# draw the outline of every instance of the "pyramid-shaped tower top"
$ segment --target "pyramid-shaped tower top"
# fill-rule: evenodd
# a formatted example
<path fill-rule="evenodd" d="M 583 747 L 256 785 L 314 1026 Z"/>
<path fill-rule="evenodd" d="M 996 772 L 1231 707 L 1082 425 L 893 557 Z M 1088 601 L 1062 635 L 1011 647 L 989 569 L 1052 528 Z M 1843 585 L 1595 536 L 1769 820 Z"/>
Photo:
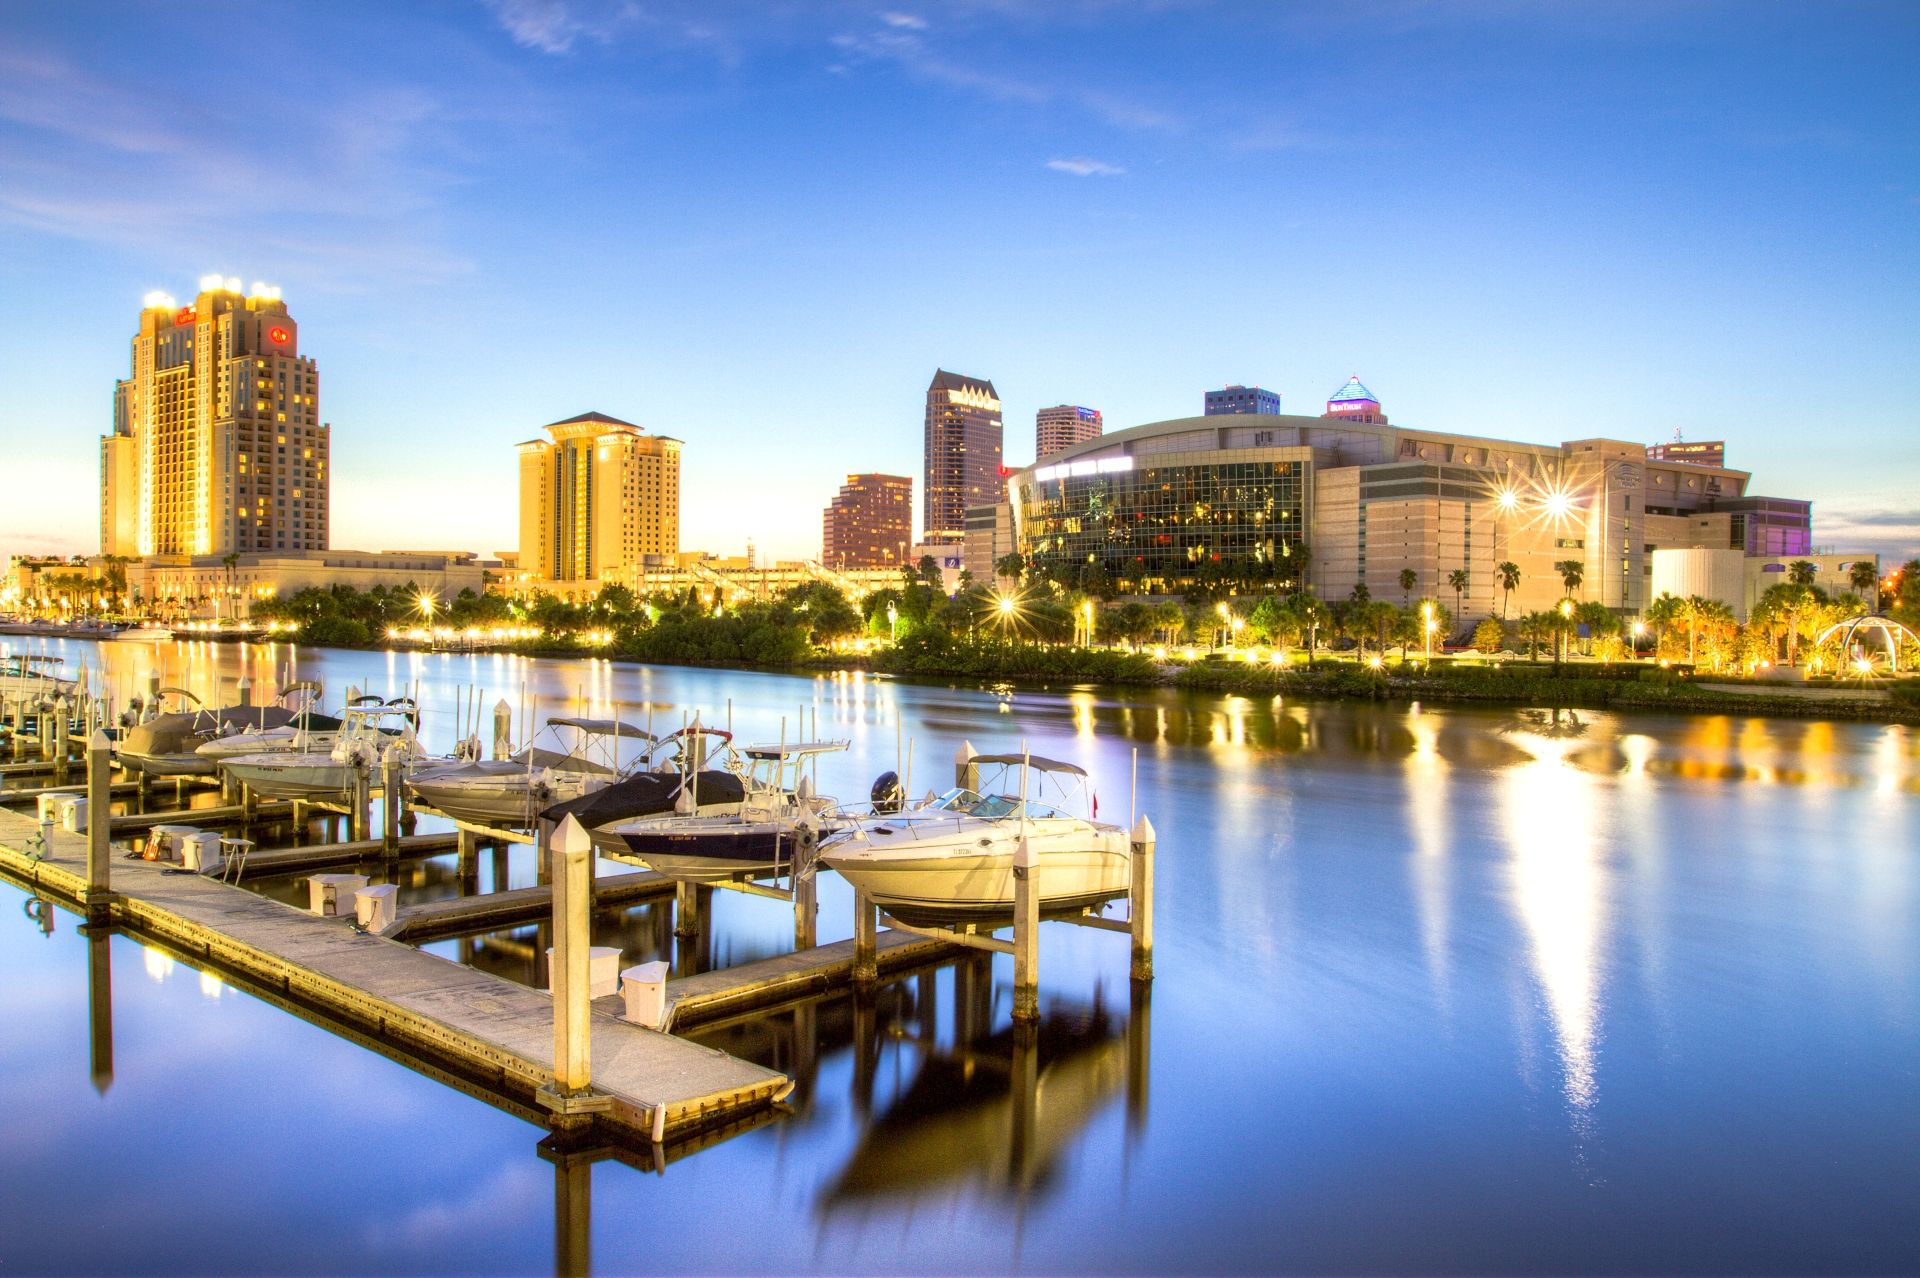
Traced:
<path fill-rule="evenodd" d="M 1346 403 L 1370 403 L 1378 405 L 1378 398 L 1360 382 L 1356 375 L 1351 377 L 1328 401 L 1329 406 Z"/>

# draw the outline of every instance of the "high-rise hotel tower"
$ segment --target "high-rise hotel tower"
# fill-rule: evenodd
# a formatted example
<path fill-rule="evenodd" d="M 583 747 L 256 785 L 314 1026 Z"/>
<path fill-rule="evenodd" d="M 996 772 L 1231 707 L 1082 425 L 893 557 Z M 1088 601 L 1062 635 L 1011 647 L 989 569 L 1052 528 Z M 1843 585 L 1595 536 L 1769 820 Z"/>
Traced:
<path fill-rule="evenodd" d="M 927 393 L 924 436 L 923 543 L 960 545 L 964 540 L 966 508 L 1006 500 L 1004 481 L 1001 473 L 1003 430 L 1001 404 L 991 383 L 938 369 Z"/>
<path fill-rule="evenodd" d="M 239 279 L 207 276 L 191 305 L 181 306 L 164 293 L 147 294 L 132 343 L 132 377 L 116 383 L 113 432 L 102 439 L 101 553 L 132 557 L 321 550 L 329 548 L 329 429 L 319 419 L 317 366 L 298 354 L 298 330 L 277 290 L 257 283 L 244 294 Z"/>
<path fill-rule="evenodd" d="M 679 551 L 680 442 L 596 411 L 549 424 L 550 440 L 533 439 L 520 444 L 520 567 L 535 578 L 561 582 L 585 582 L 609 578 L 638 564 L 647 555 L 674 555 Z"/>

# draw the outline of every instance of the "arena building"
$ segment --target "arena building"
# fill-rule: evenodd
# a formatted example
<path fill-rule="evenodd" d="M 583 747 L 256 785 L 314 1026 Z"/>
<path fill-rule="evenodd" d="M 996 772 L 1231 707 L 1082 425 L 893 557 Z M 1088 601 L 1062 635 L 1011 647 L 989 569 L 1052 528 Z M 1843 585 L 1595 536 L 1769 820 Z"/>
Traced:
<path fill-rule="evenodd" d="M 1575 597 L 1602 602 L 1623 613 L 1638 612 L 1649 598 L 1656 549 L 1725 549 L 1772 561 L 1811 553 L 1810 502 L 1751 495 L 1749 473 L 1625 441 L 1595 438 L 1544 445 L 1393 426 L 1377 398 L 1354 378 L 1327 400 L 1323 415 L 1219 415 L 1167 420 L 1113 432 L 1008 476 L 1008 495 L 1015 542 L 1034 567 L 1065 581 L 1096 564 L 1127 593 L 1176 593 L 1209 578 L 1245 590 L 1305 581 L 1323 599 L 1345 598 L 1361 583 L 1375 599 L 1435 597 L 1467 617 L 1547 608 L 1568 594 L 1558 565 L 1570 560 L 1582 566 Z M 1507 599 L 1497 565 L 1517 564 L 1521 578 Z M 1457 596 L 1450 577 L 1465 569 L 1465 586 Z M 1414 585 L 1402 588 L 1401 573 L 1411 569 Z"/>

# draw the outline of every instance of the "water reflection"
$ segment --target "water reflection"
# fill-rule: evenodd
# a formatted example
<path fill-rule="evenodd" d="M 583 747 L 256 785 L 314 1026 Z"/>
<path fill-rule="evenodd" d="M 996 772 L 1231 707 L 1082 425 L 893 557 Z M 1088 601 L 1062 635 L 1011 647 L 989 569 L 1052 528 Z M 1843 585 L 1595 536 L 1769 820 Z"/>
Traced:
<path fill-rule="evenodd" d="M 1601 1029 L 1600 949 L 1605 925 L 1609 882 L 1600 841 L 1602 829 L 1593 785 L 1568 762 L 1576 743 L 1588 730 L 1583 722 L 1560 723 L 1555 719 L 1510 731 L 1510 740 L 1533 757 L 1530 765 L 1509 770 L 1502 777 L 1503 816 L 1509 853 L 1512 904 L 1527 937 L 1536 982 L 1545 999 L 1557 1045 L 1563 1095 L 1577 1133 L 1588 1135 L 1597 1094 L 1596 1055 Z"/>

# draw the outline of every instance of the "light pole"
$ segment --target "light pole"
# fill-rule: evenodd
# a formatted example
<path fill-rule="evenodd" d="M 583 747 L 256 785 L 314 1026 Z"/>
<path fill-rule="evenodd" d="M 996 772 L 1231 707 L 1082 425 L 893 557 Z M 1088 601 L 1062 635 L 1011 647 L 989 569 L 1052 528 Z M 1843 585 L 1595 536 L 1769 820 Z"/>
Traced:
<path fill-rule="evenodd" d="M 897 620 L 898 612 L 896 603 L 889 602 L 886 609 L 890 630 L 890 643 L 897 643 Z"/>
<path fill-rule="evenodd" d="M 1567 655 L 1567 644 L 1568 630 L 1575 607 L 1570 599 L 1563 599 L 1558 609 L 1562 624 L 1556 627 L 1556 653 L 1555 672 L 1557 676 L 1560 672 L 1561 666 Z"/>
<path fill-rule="evenodd" d="M 1641 656 L 1642 641 L 1647 627 L 1643 620 L 1635 620 L 1632 625 L 1632 632 L 1634 640 L 1634 656 L 1637 660 Z"/>
<path fill-rule="evenodd" d="M 1223 623 L 1221 629 L 1227 638 L 1226 646 L 1231 646 L 1231 613 L 1227 603 L 1221 602 L 1216 605 L 1216 610 Z"/>
<path fill-rule="evenodd" d="M 1095 642 L 1094 625 L 1094 602 L 1090 598 L 1083 603 L 1082 611 L 1084 618 L 1086 637 L 1085 642 L 1087 647 L 1092 648 Z"/>
<path fill-rule="evenodd" d="M 1425 660 L 1429 665 L 1431 660 L 1433 635 L 1437 624 L 1434 619 L 1434 606 L 1430 600 L 1422 603 L 1423 626 L 1425 643 Z"/>

